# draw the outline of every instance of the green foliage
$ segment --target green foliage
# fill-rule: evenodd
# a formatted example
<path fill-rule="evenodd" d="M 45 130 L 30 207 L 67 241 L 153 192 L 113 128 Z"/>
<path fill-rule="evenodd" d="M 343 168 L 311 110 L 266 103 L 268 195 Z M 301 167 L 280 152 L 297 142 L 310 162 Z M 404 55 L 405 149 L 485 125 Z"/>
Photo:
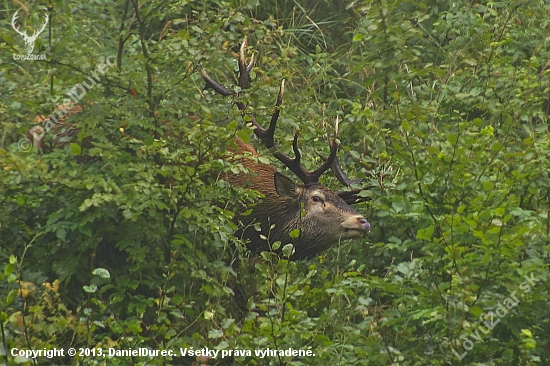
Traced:
<path fill-rule="evenodd" d="M 141 3 L 130 1 L 52 2 L 48 9 L 35 4 L 19 20 L 30 35 L 47 11 L 51 26 L 36 40 L 34 54 L 47 54 L 47 61 L 15 61 L 12 55 L 25 53 L 23 39 L 11 29 L 11 17 L 18 8 L 7 2 L 1 5 L 0 96 L 0 290 L 1 358 L 8 364 L 207 364 L 294 365 L 328 363 L 340 365 L 544 365 L 549 363 L 548 267 L 550 228 L 549 38 L 550 6 L 544 2 L 356 1 L 340 2 L 186 1 Z M 287 243 L 273 243 L 283 254 L 266 253 L 249 259 L 245 244 L 232 235 L 236 230 L 235 213 L 249 209 L 259 193 L 227 185 L 223 174 L 245 169 L 226 157 L 235 137 L 250 139 L 250 128 L 233 105 L 236 99 L 246 102 L 265 125 L 283 77 L 288 83 L 277 134 L 281 147 L 289 152 L 295 129 L 299 128 L 304 165 L 309 168 L 320 162 L 315 150 L 327 152 L 325 130 L 339 115 L 340 163 L 351 177 L 362 177 L 368 203 L 356 206 L 374 226 L 367 239 L 338 244 L 318 258 L 298 262 L 288 261 L 294 247 Z M 97 80 L 78 101 L 84 111 L 47 132 L 38 151 L 21 144 L 37 115 L 48 116 L 69 97 L 66 93 L 96 72 Z M 227 86 L 234 88 L 235 51 L 245 35 L 257 60 L 251 89 L 226 100 L 203 88 L 201 68 Z M 30 360 L 9 354 L 11 349 L 130 349 L 174 350 L 174 355 L 152 357 L 78 355 Z M 312 356 L 256 355 L 255 350 L 309 350 Z M 221 352 L 213 360 L 179 352 L 207 348 Z M 326 186 L 339 190 L 335 178 L 323 177 Z M 279 164 L 260 148 L 262 161 Z"/>

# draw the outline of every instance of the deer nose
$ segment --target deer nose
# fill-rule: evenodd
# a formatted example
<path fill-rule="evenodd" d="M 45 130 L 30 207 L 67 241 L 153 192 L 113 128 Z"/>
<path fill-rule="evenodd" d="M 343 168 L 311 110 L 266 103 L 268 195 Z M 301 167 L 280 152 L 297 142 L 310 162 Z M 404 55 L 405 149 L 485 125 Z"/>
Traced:
<path fill-rule="evenodd" d="M 357 219 L 362 226 L 365 232 L 368 233 L 370 232 L 371 228 L 371 226 L 369 222 L 364 218 L 359 218 Z"/>

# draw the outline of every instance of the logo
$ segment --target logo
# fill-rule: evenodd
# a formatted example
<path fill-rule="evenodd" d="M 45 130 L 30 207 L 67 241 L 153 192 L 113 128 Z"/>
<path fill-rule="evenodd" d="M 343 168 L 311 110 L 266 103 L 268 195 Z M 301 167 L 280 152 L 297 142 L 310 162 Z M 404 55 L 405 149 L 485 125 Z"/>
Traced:
<path fill-rule="evenodd" d="M 43 127 L 42 126 L 36 125 L 28 132 L 33 136 L 34 140 L 38 142 L 41 141 L 45 134 L 45 131 Z"/>
<path fill-rule="evenodd" d="M 32 53 L 36 39 L 44 30 L 48 22 L 49 18 L 47 14 L 45 14 L 44 19 L 44 23 L 40 30 L 34 30 L 32 37 L 28 35 L 26 30 L 23 32 L 19 30 L 20 26 L 15 24 L 18 18 L 19 9 L 13 15 L 11 24 L 14 30 L 22 37 L 25 42 L 25 47 L 28 55 L 13 55 L 15 60 L 19 59 L 28 60 L 45 60 L 45 55 L 33 55 Z"/>

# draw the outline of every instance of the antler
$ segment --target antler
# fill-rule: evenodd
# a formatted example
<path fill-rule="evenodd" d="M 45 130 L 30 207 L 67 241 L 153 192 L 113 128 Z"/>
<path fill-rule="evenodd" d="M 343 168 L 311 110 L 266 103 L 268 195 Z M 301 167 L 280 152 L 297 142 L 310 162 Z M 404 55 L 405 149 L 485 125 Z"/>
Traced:
<path fill-rule="evenodd" d="M 332 169 L 335 176 L 341 184 L 349 188 L 353 185 L 363 183 L 363 178 L 353 180 L 349 178 L 343 170 L 340 165 L 337 156 L 333 161 L 331 165 L 331 169 Z M 329 129 L 327 129 L 328 144 L 331 146 L 333 141 L 338 141 L 339 125 L 339 118 L 337 115 L 334 131 L 334 136 L 335 137 L 331 138 Z M 328 158 L 316 150 L 317 155 L 326 162 Z"/>
<path fill-rule="evenodd" d="M 19 9 L 13 15 L 11 24 L 15 31 L 22 36 L 26 44 L 27 51 L 31 53 L 34 46 L 34 42 L 38 36 L 38 35 L 42 33 L 46 26 L 48 22 L 49 18 L 47 14 L 46 13 L 44 17 L 45 19 L 43 26 L 39 31 L 35 30 L 32 36 L 29 36 L 26 31 L 22 32 L 19 30 L 20 26 L 16 26 L 16 21 L 18 18 L 18 13 Z"/>
<path fill-rule="evenodd" d="M 304 184 L 309 185 L 319 183 L 320 176 L 333 165 L 339 145 L 339 142 L 335 139 L 331 141 L 329 138 L 330 153 L 321 166 L 313 172 L 309 172 L 301 163 L 301 154 L 298 148 L 298 143 L 299 131 L 295 133 L 292 146 L 296 158 L 292 158 L 277 148 L 274 139 L 274 134 L 282 103 L 284 94 L 285 80 L 282 80 L 274 111 L 272 115 L 270 123 L 267 129 L 260 125 L 252 115 L 249 116 L 254 127 L 254 132 L 263 143 L 277 159 L 287 166 Z M 250 74 L 254 61 L 253 55 L 247 66 L 245 59 L 245 50 L 248 44 L 245 36 L 239 52 L 239 85 L 241 89 L 247 89 L 249 82 Z M 205 89 L 211 88 L 224 97 L 236 93 L 228 89 L 214 81 L 203 68 L 201 73 L 206 83 Z M 248 106 L 242 102 L 236 102 L 239 110 L 244 111 Z"/>
<path fill-rule="evenodd" d="M 350 188 L 354 185 L 362 183 L 364 180 L 363 178 L 355 179 L 350 179 L 340 166 L 337 156 L 331 164 L 331 168 L 335 176 L 340 183 L 346 187 Z M 348 204 L 353 204 L 361 202 L 364 202 L 368 200 L 366 197 L 360 197 L 359 193 L 363 191 L 363 188 L 353 188 L 346 191 L 339 191 L 334 193 L 344 200 Z M 330 132 L 327 128 L 327 134 L 329 146 L 331 145 L 332 141 L 337 141 L 338 137 L 339 125 L 339 119 L 337 116 L 333 139 L 331 139 Z M 327 162 L 328 158 L 316 150 L 317 155 L 323 160 Z"/>

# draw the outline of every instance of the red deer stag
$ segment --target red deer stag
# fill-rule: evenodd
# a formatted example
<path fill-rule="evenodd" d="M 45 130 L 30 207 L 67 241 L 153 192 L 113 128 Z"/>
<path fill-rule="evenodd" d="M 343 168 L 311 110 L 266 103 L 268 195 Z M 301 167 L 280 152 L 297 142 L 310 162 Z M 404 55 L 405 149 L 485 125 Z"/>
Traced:
<path fill-rule="evenodd" d="M 342 240 L 362 237 L 370 231 L 370 223 L 347 204 L 356 202 L 358 190 L 335 193 L 323 186 L 319 181 L 320 176 L 332 166 L 337 174 L 337 178 L 348 187 L 352 182 L 342 172 L 336 159 L 338 144 L 336 138 L 329 140 L 330 154 L 319 168 L 312 172 L 307 171 L 300 161 L 301 156 L 297 146 L 298 132 L 294 136 L 293 145 L 294 159 L 278 149 L 274 141 L 274 133 L 284 93 L 284 80 L 283 80 L 273 114 L 268 129 L 264 128 L 250 115 L 255 134 L 276 158 L 284 164 L 302 181 L 304 185 L 297 185 L 290 179 L 277 171 L 274 167 L 248 159 L 242 159 L 241 163 L 253 174 L 228 175 L 226 179 L 233 185 L 244 186 L 258 191 L 266 197 L 254 207 L 251 215 L 238 217 L 244 226 L 237 234 L 250 241 L 249 248 L 254 252 L 272 250 L 271 244 L 279 241 L 283 245 L 291 242 L 294 246 L 294 252 L 290 258 L 296 260 L 312 257 Z M 244 54 L 247 44 L 246 37 L 241 46 L 239 56 L 239 85 L 242 90 L 248 87 L 249 75 L 254 62 L 253 56 L 247 66 Z M 225 97 L 236 93 L 215 82 L 203 69 L 202 75 L 206 83 L 205 90 L 210 88 Z M 255 156 L 259 155 L 252 146 L 237 138 L 236 145 L 240 152 L 248 152 Z M 243 102 L 237 102 L 238 109 L 244 112 L 247 107 Z M 255 222 L 260 224 L 260 232 L 254 226 Z"/>

